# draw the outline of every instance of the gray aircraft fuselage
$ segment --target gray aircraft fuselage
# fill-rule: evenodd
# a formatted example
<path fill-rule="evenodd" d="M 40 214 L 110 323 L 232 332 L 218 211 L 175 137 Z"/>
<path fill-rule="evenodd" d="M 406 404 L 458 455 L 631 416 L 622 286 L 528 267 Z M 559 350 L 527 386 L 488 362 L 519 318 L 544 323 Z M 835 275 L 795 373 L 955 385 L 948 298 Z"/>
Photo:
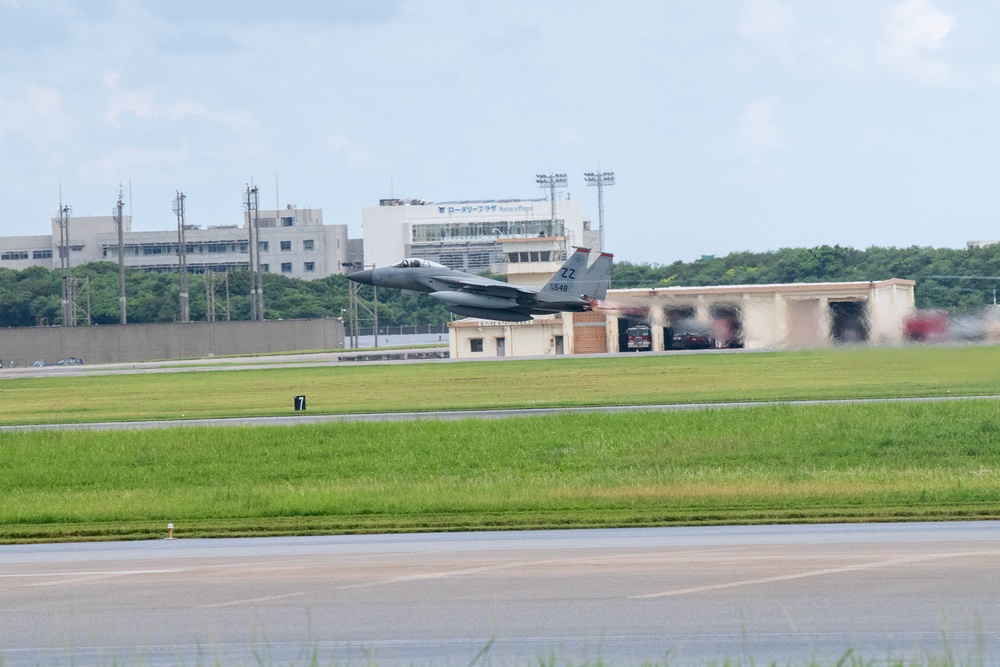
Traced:
<path fill-rule="evenodd" d="M 612 255 L 603 252 L 588 269 L 589 249 L 578 248 L 566 261 L 549 282 L 542 288 L 515 285 L 458 271 L 428 260 L 415 258 L 406 259 L 392 266 L 365 270 L 349 274 L 348 279 L 358 283 L 429 294 L 433 298 L 445 303 L 449 311 L 459 314 L 484 319 L 507 321 L 527 321 L 537 314 L 547 314 L 566 311 L 579 312 L 591 310 L 594 304 L 605 296 L 610 276 Z"/>

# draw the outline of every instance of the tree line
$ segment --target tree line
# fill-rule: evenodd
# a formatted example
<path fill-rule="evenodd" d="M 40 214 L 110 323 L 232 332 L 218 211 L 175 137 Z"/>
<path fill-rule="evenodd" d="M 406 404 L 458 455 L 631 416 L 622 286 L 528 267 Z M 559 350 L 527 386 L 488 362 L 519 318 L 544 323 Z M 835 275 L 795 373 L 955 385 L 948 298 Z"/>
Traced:
<path fill-rule="evenodd" d="M 349 287 L 345 275 L 335 275 L 316 280 L 301 280 L 277 274 L 263 274 L 265 319 L 306 319 L 343 316 L 349 322 Z M 21 271 L 0 268 L 0 327 L 20 327 L 62 324 L 61 271 L 32 267 Z M 180 319 L 178 274 L 125 270 L 125 283 L 127 320 L 129 324 L 174 322 Z M 89 303 L 90 323 L 101 325 L 120 323 L 118 265 L 110 262 L 96 262 L 74 267 L 71 272 L 79 286 L 76 299 L 79 307 Z M 439 301 L 404 294 L 397 290 L 379 290 L 377 311 L 380 325 L 409 325 L 448 322 L 449 314 Z M 229 272 L 226 282 L 217 285 L 214 290 L 215 320 L 250 320 L 250 272 L 245 270 Z M 190 320 L 207 321 L 209 301 L 205 275 L 191 274 L 187 277 Z M 372 327 L 375 295 L 372 286 L 359 286 L 359 325 Z M 217 283 L 223 274 L 215 274 Z M 77 323 L 85 323 L 81 316 Z"/>
<path fill-rule="evenodd" d="M 727 285 L 823 282 L 877 281 L 895 278 L 915 280 L 915 306 L 920 309 L 945 309 L 956 312 L 978 309 L 994 303 L 995 289 L 1000 289 L 1000 244 L 980 248 L 960 249 L 917 247 L 871 247 L 863 251 L 838 245 L 809 248 L 787 248 L 766 252 L 738 252 L 719 258 L 707 257 L 691 262 L 677 262 L 667 265 L 636 264 L 616 262 L 613 270 L 611 288 Z"/>
<path fill-rule="evenodd" d="M 942 308 L 954 312 L 977 309 L 995 302 L 995 290 L 1000 287 L 1000 244 L 983 248 L 957 249 L 871 247 L 865 250 L 826 245 L 813 248 L 787 248 L 762 253 L 740 252 L 721 257 L 662 265 L 619 261 L 613 266 L 611 288 L 618 288 L 814 282 L 875 281 L 896 277 L 915 280 L 916 307 L 925 309 Z M 61 271 L 36 267 L 18 271 L 0 268 L 0 327 L 20 327 L 61 324 Z M 265 315 L 267 319 L 349 317 L 348 281 L 341 274 L 307 281 L 276 274 L 264 274 Z M 178 277 L 176 273 L 155 273 L 126 269 L 127 318 L 129 323 L 173 322 L 179 320 Z M 88 302 L 92 324 L 115 324 L 119 322 L 118 266 L 111 262 L 96 262 L 72 268 L 72 273 L 78 284 L 88 284 L 77 296 L 77 303 Z M 445 323 L 452 317 L 441 302 L 419 295 L 404 295 L 400 290 L 386 289 L 378 291 L 379 324 L 387 326 Z M 215 288 L 216 319 L 224 319 L 228 293 L 228 318 L 235 320 L 250 319 L 250 275 L 248 271 L 229 272 L 227 283 Z M 206 320 L 209 301 L 204 276 L 195 273 L 188 277 L 189 306 L 192 320 Z M 371 327 L 375 296 L 371 286 L 359 287 L 359 324 Z"/>

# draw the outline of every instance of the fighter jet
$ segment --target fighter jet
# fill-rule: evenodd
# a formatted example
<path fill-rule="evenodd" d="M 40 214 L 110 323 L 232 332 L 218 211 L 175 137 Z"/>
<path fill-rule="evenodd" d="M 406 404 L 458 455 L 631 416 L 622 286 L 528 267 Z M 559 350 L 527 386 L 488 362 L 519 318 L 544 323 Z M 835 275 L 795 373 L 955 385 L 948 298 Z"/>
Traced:
<path fill-rule="evenodd" d="M 346 278 L 358 283 L 402 289 L 406 293 L 424 293 L 445 303 L 450 312 L 475 318 L 516 322 L 533 320 L 531 315 L 591 311 L 605 298 L 609 283 L 613 254 L 601 253 L 588 269 L 590 248 L 576 249 L 542 289 L 516 285 L 459 271 L 425 259 L 409 258 L 391 266 L 365 270 L 349 274 Z"/>

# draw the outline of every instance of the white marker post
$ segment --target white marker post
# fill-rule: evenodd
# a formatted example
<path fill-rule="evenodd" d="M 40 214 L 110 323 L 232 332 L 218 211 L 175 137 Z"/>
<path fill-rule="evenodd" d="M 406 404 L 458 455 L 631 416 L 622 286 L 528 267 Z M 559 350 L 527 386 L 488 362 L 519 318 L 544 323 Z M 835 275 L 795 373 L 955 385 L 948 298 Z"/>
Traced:
<path fill-rule="evenodd" d="M 173 531 L 174 527 L 173 523 L 168 523 L 167 527 L 168 529 L 168 536 L 166 539 L 170 540 L 174 539 L 173 535 Z"/>

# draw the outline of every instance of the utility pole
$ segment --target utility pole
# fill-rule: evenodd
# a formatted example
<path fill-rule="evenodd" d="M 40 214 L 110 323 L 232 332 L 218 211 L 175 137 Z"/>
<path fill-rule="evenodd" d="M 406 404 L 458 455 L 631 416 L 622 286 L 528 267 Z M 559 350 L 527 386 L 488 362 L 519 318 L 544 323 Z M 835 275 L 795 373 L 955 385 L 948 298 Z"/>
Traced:
<path fill-rule="evenodd" d="M 69 223 L 71 207 L 63 204 L 60 195 L 59 216 L 60 241 L 58 250 L 60 259 L 62 290 L 61 289 L 62 326 L 74 326 L 76 322 L 75 293 L 71 272 L 70 259 L 70 230 Z"/>
<path fill-rule="evenodd" d="M 230 321 L 229 278 L 229 271 L 228 269 L 222 274 L 217 274 L 211 270 L 206 270 L 205 275 L 206 301 L 207 307 L 206 311 L 207 321 L 214 322 L 218 320 L 218 312 L 219 308 L 216 294 L 219 286 L 224 284 L 226 296 L 225 301 L 224 312 L 226 321 Z"/>
<path fill-rule="evenodd" d="M 551 173 L 547 175 L 543 174 L 536 175 L 536 182 L 543 188 L 548 188 L 550 191 L 550 203 L 551 207 L 550 214 L 550 224 L 546 235 L 550 237 L 555 234 L 556 218 L 555 192 L 556 188 L 563 188 L 567 187 L 567 175 L 564 173 Z"/>
<path fill-rule="evenodd" d="M 257 203 L 257 194 L 258 190 L 256 186 L 251 188 L 248 183 L 244 203 L 247 213 L 247 220 L 249 251 L 250 288 L 250 320 L 255 321 L 263 318 L 258 316 L 259 303 L 257 293 L 257 275 L 259 268 L 255 258 L 259 256 L 259 234 L 255 234 L 255 223 L 258 219 L 255 214 Z"/>
<path fill-rule="evenodd" d="M 378 309 L 377 286 L 373 286 L 373 312 L 374 326 L 373 330 L 374 336 L 374 346 L 377 350 L 378 344 L 379 329 L 378 322 Z"/>
<path fill-rule="evenodd" d="M 120 324 L 127 324 L 127 319 L 125 281 L 124 250 L 123 237 L 123 195 L 121 185 L 120 185 L 118 198 L 115 213 L 118 241 L 119 294 L 120 318 Z"/>
<path fill-rule="evenodd" d="M 603 192 L 604 186 L 613 186 L 615 183 L 615 176 L 614 172 L 589 172 L 584 174 L 588 186 L 597 186 L 598 190 L 599 235 L 600 250 L 605 252 L 605 234 L 604 215 Z"/>
<path fill-rule="evenodd" d="M 257 252 L 256 256 L 257 258 L 256 274 L 257 278 L 258 319 L 262 321 L 265 319 L 264 294 L 263 275 L 261 268 L 261 247 L 260 238 L 258 189 L 255 185 L 253 189 L 254 201 L 254 220 L 255 240 Z"/>
<path fill-rule="evenodd" d="M 173 209 L 177 217 L 178 231 L 179 292 L 180 321 L 185 323 L 190 321 L 189 298 L 187 282 L 186 247 L 184 232 L 185 222 L 184 201 L 186 197 L 182 192 L 177 191 Z"/>
<path fill-rule="evenodd" d="M 213 288 L 214 284 L 214 272 L 210 269 L 206 269 L 204 273 L 204 283 L 206 295 L 206 322 L 215 322 L 215 309 L 214 292 Z"/>

